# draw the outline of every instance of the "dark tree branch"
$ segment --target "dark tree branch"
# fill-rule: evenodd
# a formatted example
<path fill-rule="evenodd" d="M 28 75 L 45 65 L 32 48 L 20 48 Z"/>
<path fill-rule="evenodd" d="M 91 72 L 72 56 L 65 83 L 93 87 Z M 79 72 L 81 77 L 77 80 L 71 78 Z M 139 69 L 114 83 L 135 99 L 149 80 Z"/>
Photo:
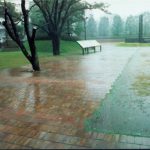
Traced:
<path fill-rule="evenodd" d="M 37 5 L 35 4 L 34 4 L 30 7 L 29 12 L 31 12 L 31 10 Z"/>
<path fill-rule="evenodd" d="M 58 14 L 58 18 L 57 23 L 61 21 L 60 20 L 63 10 L 65 6 L 65 0 L 62 0 L 62 2 L 60 6 Z"/>
<path fill-rule="evenodd" d="M 55 5 L 54 18 L 54 23 L 56 27 L 57 25 L 58 13 L 58 0 L 56 0 Z"/>
<path fill-rule="evenodd" d="M 40 29 L 49 34 L 49 30 L 48 32 L 47 28 L 44 27 L 46 27 L 50 24 L 48 23 L 47 23 L 41 26 L 35 23 L 33 23 L 31 24 L 38 27 L 37 30 L 39 30 Z"/>
<path fill-rule="evenodd" d="M 35 39 L 37 28 L 38 27 L 33 27 L 31 40 L 34 41 Z"/>
<path fill-rule="evenodd" d="M 28 41 L 30 41 L 31 37 L 30 38 L 29 27 L 29 21 L 28 12 L 26 11 L 25 4 L 25 0 L 20 0 L 22 1 L 21 6 L 24 19 L 24 24 L 25 32 L 27 36 Z"/>
<path fill-rule="evenodd" d="M 38 71 L 40 70 L 38 57 L 36 51 L 35 42 L 36 28 L 33 28 L 32 35 L 30 38 L 29 27 L 29 23 L 28 18 L 29 20 L 28 13 L 28 12 L 25 7 L 25 0 L 21 0 L 21 6 L 23 15 L 24 27 L 27 37 L 30 48 L 31 55 L 29 54 L 24 45 L 20 37 L 19 38 L 19 33 L 17 29 L 17 24 L 16 26 L 14 19 L 13 21 L 12 15 L 8 12 L 6 3 L 5 1 L 4 7 L 5 8 L 4 11 L 5 22 L 4 20 L 3 24 L 6 29 L 6 30 L 11 38 L 16 42 L 21 49 L 23 53 L 28 60 L 32 65 L 33 70 Z"/>

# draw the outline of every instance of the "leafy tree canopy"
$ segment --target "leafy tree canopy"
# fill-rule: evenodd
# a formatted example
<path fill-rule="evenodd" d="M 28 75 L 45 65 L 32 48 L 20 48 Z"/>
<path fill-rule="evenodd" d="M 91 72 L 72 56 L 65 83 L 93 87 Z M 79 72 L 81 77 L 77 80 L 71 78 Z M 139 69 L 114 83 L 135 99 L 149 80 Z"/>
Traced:
<path fill-rule="evenodd" d="M 13 18 L 19 19 L 18 18 L 20 14 L 17 12 L 16 11 L 15 6 L 16 5 L 10 2 L 7 2 L 6 0 L 7 7 L 8 9 L 11 13 Z M 3 19 L 4 15 L 4 1 L 0 0 L 0 17 L 2 17 Z"/>
<path fill-rule="evenodd" d="M 106 5 L 103 3 L 96 3 L 92 5 L 86 2 L 84 2 L 81 0 L 33 0 L 34 2 L 38 7 L 42 13 L 42 14 L 47 25 L 46 29 L 45 29 L 50 38 L 52 38 L 53 50 L 53 54 L 55 55 L 59 55 L 60 53 L 60 38 L 64 28 L 67 23 L 67 21 L 71 19 L 74 21 L 76 21 L 76 19 L 73 19 L 73 16 L 76 16 L 77 12 L 82 12 L 86 9 L 97 9 L 97 8 L 103 11 L 108 13 L 107 10 L 108 5 Z"/>

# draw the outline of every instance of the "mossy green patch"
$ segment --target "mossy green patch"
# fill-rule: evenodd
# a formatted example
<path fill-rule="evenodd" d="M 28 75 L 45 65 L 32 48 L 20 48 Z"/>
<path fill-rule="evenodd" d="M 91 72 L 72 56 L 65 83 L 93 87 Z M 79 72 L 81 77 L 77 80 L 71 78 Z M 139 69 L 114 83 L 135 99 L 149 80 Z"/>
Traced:
<path fill-rule="evenodd" d="M 137 77 L 133 85 L 132 84 L 133 88 L 139 96 L 150 96 L 150 74 L 149 76 L 147 75 L 141 75 Z"/>
<path fill-rule="evenodd" d="M 134 136 L 141 136 L 150 137 L 150 118 L 149 120 L 150 114 L 150 107 L 149 96 L 142 96 L 135 93 L 135 90 L 133 90 L 133 85 L 140 89 L 141 90 L 144 86 L 144 93 L 149 87 L 150 76 L 139 77 L 138 82 L 134 83 L 135 80 L 138 75 L 142 71 L 138 68 L 142 64 L 139 60 L 141 59 L 141 55 L 136 54 L 132 59 L 126 66 L 122 73 L 116 81 L 112 89 L 108 95 L 104 99 L 102 104 L 99 108 L 95 110 L 91 116 L 85 120 L 85 129 L 88 131 L 100 133 L 117 134 L 122 134 Z M 148 95 L 149 90 L 143 95 Z"/>
<path fill-rule="evenodd" d="M 150 43 L 131 43 L 119 42 L 121 43 L 117 43 L 116 46 L 125 47 L 150 47 Z"/>

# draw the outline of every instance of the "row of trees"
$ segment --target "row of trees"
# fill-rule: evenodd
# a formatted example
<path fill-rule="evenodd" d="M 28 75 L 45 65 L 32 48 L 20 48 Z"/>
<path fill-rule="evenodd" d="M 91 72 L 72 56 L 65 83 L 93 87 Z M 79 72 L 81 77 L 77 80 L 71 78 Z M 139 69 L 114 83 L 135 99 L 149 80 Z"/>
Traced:
<path fill-rule="evenodd" d="M 50 41 L 52 41 L 53 49 L 53 55 L 60 55 L 60 42 L 61 36 L 66 26 L 67 26 L 69 32 L 69 30 L 70 26 L 76 22 L 82 17 L 83 17 L 84 11 L 84 10 L 89 9 L 99 9 L 107 13 L 106 7 L 107 8 L 108 6 L 103 3 L 96 3 L 92 5 L 88 3 L 81 0 L 33 0 L 31 7 L 28 10 L 26 7 L 25 0 L 21 0 L 21 11 L 19 15 L 14 15 L 11 11 L 9 4 L 5 0 L 1 0 L 0 2 L 0 6 L 2 6 L 3 16 L 5 20 L 3 23 L 9 36 L 15 41 L 22 51 L 24 55 L 28 60 L 31 64 L 34 71 L 40 71 L 40 69 L 38 57 L 36 50 L 35 40 L 37 29 L 39 29 L 45 32 L 48 36 Z M 24 32 L 26 36 L 29 47 L 29 49 L 26 48 L 23 41 L 19 34 L 18 26 L 19 22 L 21 22 Z M 32 22 L 30 22 L 30 12 L 32 15 Z M 39 15 L 41 20 L 38 19 L 37 14 Z"/>
<path fill-rule="evenodd" d="M 87 37 L 90 38 L 96 38 L 101 37 L 105 38 L 110 37 L 121 37 L 123 34 L 124 33 L 123 28 L 123 21 L 119 15 L 115 15 L 113 18 L 112 24 L 108 17 L 102 17 L 99 22 L 98 24 L 94 19 L 92 15 L 91 15 L 87 22 Z"/>
<path fill-rule="evenodd" d="M 102 17 L 98 24 L 91 15 L 87 21 L 87 28 L 86 26 L 87 32 L 87 37 L 90 38 L 126 38 L 128 37 L 137 38 L 139 33 L 139 16 L 128 16 L 126 20 L 124 21 L 119 15 L 115 15 L 111 21 L 108 17 Z M 145 12 L 144 14 L 143 12 L 143 36 L 145 37 L 149 37 L 150 35 L 150 14 L 149 12 Z"/>

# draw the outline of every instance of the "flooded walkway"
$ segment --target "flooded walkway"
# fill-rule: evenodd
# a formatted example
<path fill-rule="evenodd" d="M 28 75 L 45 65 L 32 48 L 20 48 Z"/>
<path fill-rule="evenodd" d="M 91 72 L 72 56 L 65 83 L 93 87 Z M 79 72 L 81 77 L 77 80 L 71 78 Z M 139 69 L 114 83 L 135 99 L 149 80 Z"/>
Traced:
<path fill-rule="evenodd" d="M 124 148 L 140 148 L 141 145 L 147 145 L 147 148 L 150 148 L 150 119 L 149 121 L 150 113 L 150 55 L 149 48 L 140 48 L 126 66 L 124 70 L 114 84 L 112 89 L 110 93 L 106 96 L 102 103 L 86 121 L 86 125 L 87 131 L 98 133 L 108 134 L 115 135 L 115 134 L 120 135 L 124 135 L 121 140 L 124 144 L 129 141 L 130 145 Z"/>
<path fill-rule="evenodd" d="M 119 135 L 114 134 L 114 135 L 98 133 L 93 131 L 86 131 L 84 124 L 85 120 L 92 115 L 95 110 L 98 109 L 106 95 L 109 93 L 113 85 L 128 63 L 134 56 L 138 48 L 120 48 L 110 44 L 105 44 L 101 53 L 99 52 L 83 56 L 70 56 L 63 58 L 43 61 L 41 65 L 42 71 L 39 73 L 34 73 L 30 71 L 30 67 L 27 66 L 22 68 L 10 69 L 1 70 L 0 75 L 0 148 L 106 148 L 114 148 L 120 144 Z M 125 142 L 127 146 L 129 142 Z"/>

